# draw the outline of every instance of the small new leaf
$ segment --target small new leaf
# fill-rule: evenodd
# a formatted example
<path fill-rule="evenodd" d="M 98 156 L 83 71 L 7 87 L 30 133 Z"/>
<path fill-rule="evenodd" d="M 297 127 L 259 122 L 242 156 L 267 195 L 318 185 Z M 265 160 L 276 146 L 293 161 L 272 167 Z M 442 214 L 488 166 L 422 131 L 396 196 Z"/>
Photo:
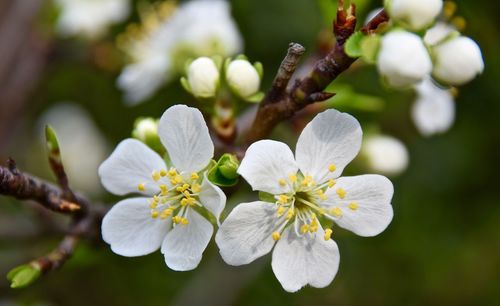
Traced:
<path fill-rule="evenodd" d="M 363 59 L 364 60 L 368 63 L 373 64 L 376 62 L 377 54 L 380 47 L 380 36 L 378 35 L 371 35 L 367 36 L 364 36 L 364 37 L 361 41 L 360 45 Z"/>
<path fill-rule="evenodd" d="M 359 32 L 355 32 L 354 34 L 349 37 L 344 46 L 344 50 L 347 55 L 353 58 L 361 57 L 363 55 L 361 47 L 361 43 L 364 38 L 365 37 L 363 33 Z"/>
<path fill-rule="evenodd" d="M 11 288 L 20 288 L 27 287 L 39 278 L 41 274 L 41 271 L 39 266 L 35 264 L 25 264 L 14 268 L 7 273 L 7 278 L 11 283 Z"/>
<path fill-rule="evenodd" d="M 56 134 L 54 130 L 51 126 L 47 125 L 46 124 L 45 129 L 46 144 L 50 155 L 53 156 L 59 156 L 60 154 L 60 148 L 58 140 Z"/>

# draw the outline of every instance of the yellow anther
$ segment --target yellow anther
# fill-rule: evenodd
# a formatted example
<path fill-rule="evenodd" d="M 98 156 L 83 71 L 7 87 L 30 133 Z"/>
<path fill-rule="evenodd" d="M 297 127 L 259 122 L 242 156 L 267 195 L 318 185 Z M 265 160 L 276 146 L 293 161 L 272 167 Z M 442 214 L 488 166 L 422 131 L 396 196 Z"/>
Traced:
<path fill-rule="evenodd" d="M 292 219 L 295 214 L 294 209 L 295 208 L 289 208 L 287 214 L 286 219 L 288 220 Z"/>
<path fill-rule="evenodd" d="M 139 191 L 145 191 L 145 184 L 143 183 L 139 183 L 137 187 Z"/>
<path fill-rule="evenodd" d="M 349 209 L 350 209 L 354 211 L 358 209 L 358 204 L 356 202 L 352 202 L 348 204 Z"/>
<path fill-rule="evenodd" d="M 332 179 L 330 179 L 327 183 L 328 187 L 331 188 L 336 184 L 336 181 Z"/>
<path fill-rule="evenodd" d="M 183 191 L 184 196 L 187 198 L 191 198 L 191 193 L 190 195 L 189 191 L 185 190 L 186 191 Z"/>
<path fill-rule="evenodd" d="M 335 208 L 330 209 L 330 214 L 336 217 L 338 217 L 342 216 L 342 209 L 338 207 L 333 207 Z"/>
<path fill-rule="evenodd" d="M 158 203 L 160 199 L 159 198 L 156 194 L 154 197 L 153 195 L 152 201 L 156 203 Z"/>
<path fill-rule="evenodd" d="M 166 185 L 162 184 L 160 186 L 161 193 L 162 195 L 166 195 L 168 193 L 168 189 Z"/>
<path fill-rule="evenodd" d="M 192 172 L 194 173 L 191 173 L 191 180 L 196 180 L 200 177 L 199 176 L 196 172 Z"/>
<path fill-rule="evenodd" d="M 191 187 L 192 192 L 197 193 L 199 193 L 201 190 L 201 186 L 198 184 L 193 184 Z"/>
<path fill-rule="evenodd" d="M 166 198 L 161 198 L 160 202 L 163 204 L 167 203 L 168 201 L 168 199 Z"/>
<path fill-rule="evenodd" d="M 177 172 L 175 168 L 172 168 L 168 170 L 167 175 L 171 177 L 175 177 L 177 174 Z"/>
<path fill-rule="evenodd" d="M 157 171 L 153 171 L 152 173 L 152 177 L 154 181 L 159 181 L 161 177 L 159 172 Z"/>
<path fill-rule="evenodd" d="M 300 228 L 300 232 L 303 234 L 307 233 L 309 230 L 309 225 L 307 224 L 303 224 Z"/>
<path fill-rule="evenodd" d="M 154 209 L 151 213 L 151 217 L 153 218 L 157 218 L 159 214 L 159 212 L 155 210 Z"/>
<path fill-rule="evenodd" d="M 281 204 L 286 204 L 288 202 L 289 198 L 288 196 L 284 195 L 279 195 L 278 202 Z"/>
<path fill-rule="evenodd" d="M 297 180 L 297 176 L 294 174 L 290 174 L 288 177 L 291 183 L 295 183 Z"/>
<path fill-rule="evenodd" d="M 187 198 L 182 198 L 180 202 L 182 206 L 187 206 L 188 205 L 188 201 Z"/>
<path fill-rule="evenodd" d="M 329 198 L 323 193 L 319 195 L 319 198 L 323 201 L 325 201 Z"/>
<path fill-rule="evenodd" d="M 331 237 L 332 233 L 332 229 L 329 229 L 329 228 L 325 230 L 324 238 L 325 240 L 329 240 Z"/>
<path fill-rule="evenodd" d="M 172 215 L 173 211 L 171 208 L 167 208 L 169 209 L 164 210 L 161 214 L 160 218 L 163 219 L 165 219 L 171 215 Z"/>
<path fill-rule="evenodd" d="M 277 182 L 279 182 L 279 185 L 283 187 L 286 186 L 286 181 L 283 179 L 281 179 Z"/>
<path fill-rule="evenodd" d="M 149 206 L 151 209 L 155 209 L 158 205 L 158 203 L 154 201 L 151 201 Z"/>
<path fill-rule="evenodd" d="M 165 169 L 161 169 L 160 171 L 160 175 L 161 177 L 165 177 L 167 175 L 167 171 Z"/>
<path fill-rule="evenodd" d="M 190 222 L 185 218 L 181 218 L 180 222 L 182 223 L 180 224 L 186 225 Z"/>
<path fill-rule="evenodd" d="M 176 184 L 179 184 L 183 182 L 183 179 L 181 175 L 177 174 L 174 178 L 175 179 L 173 179 Z"/>
<path fill-rule="evenodd" d="M 306 186 L 308 186 L 312 181 L 312 176 L 308 175 L 309 176 L 305 176 L 301 183 L 301 185 Z"/>
<path fill-rule="evenodd" d="M 272 237 L 274 241 L 278 241 L 281 237 L 280 233 L 276 231 L 272 233 Z"/>
<path fill-rule="evenodd" d="M 174 216 L 173 218 L 172 216 L 172 221 L 177 224 L 179 224 L 181 222 L 182 218 L 183 217 L 178 216 Z"/>
<path fill-rule="evenodd" d="M 282 206 L 279 206 L 278 211 L 277 209 L 277 214 L 278 216 L 282 216 L 286 210 L 286 208 Z"/>
<path fill-rule="evenodd" d="M 330 164 L 328 167 L 329 172 L 333 172 L 337 169 L 336 168 L 335 164 Z"/>
<path fill-rule="evenodd" d="M 337 188 L 336 191 L 337 195 L 342 199 L 344 199 L 346 195 L 346 191 L 342 188 Z"/>

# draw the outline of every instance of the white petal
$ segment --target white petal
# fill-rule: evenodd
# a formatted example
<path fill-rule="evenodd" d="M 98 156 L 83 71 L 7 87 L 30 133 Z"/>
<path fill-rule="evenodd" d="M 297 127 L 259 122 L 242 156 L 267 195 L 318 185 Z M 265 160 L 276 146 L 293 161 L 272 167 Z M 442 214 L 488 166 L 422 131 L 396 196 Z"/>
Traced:
<path fill-rule="evenodd" d="M 161 140 L 168 152 L 171 160 L 173 164 L 178 170 L 186 172 L 197 172 L 207 166 L 213 156 L 214 148 L 207 126 L 200 111 L 195 108 L 188 107 L 184 105 L 175 105 L 166 110 L 160 120 L 158 131 Z"/>
<path fill-rule="evenodd" d="M 319 226 L 318 230 L 313 236 L 309 235 L 298 236 L 291 226 L 285 230 L 283 235 L 277 244 L 273 252 L 272 259 L 272 268 L 277 278 L 285 290 L 289 292 L 295 292 L 309 283 L 312 287 L 321 288 L 328 286 L 333 280 L 338 270 L 340 256 L 337 244 L 331 239 L 325 241 L 323 229 Z"/>
<path fill-rule="evenodd" d="M 272 237 L 272 233 L 278 230 L 283 221 L 284 217 L 278 218 L 276 212 L 276 206 L 271 203 L 259 201 L 243 203 L 236 206 L 222 224 L 219 229 L 216 235 L 215 240 L 218 246 L 222 257 L 226 263 L 236 266 L 247 264 L 264 255 L 270 252 L 275 243 Z"/>
<path fill-rule="evenodd" d="M 166 165 L 159 155 L 143 143 L 134 139 L 126 139 L 119 144 L 109 158 L 104 161 L 99 168 L 98 172 L 102 183 L 107 190 L 118 195 L 122 195 L 133 192 L 138 192 L 138 186 L 141 182 L 145 184 L 145 190 L 142 194 L 151 195 L 159 191 L 158 184 L 153 181 L 151 174 L 155 170 L 165 169 Z"/>
<path fill-rule="evenodd" d="M 226 196 L 221 189 L 210 182 L 207 177 L 207 175 L 205 172 L 204 178 L 199 196 L 200 201 L 205 208 L 209 211 L 217 218 L 217 222 L 219 222 L 219 218 L 225 206 L 226 200 Z"/>
<path fill-rule="evenodd" d="M 416 87 L 417 95 L 417 99 L 414 104 L 412 110 L 412 117 L 420 133 L 425 136 L 429 136 L 434 134 L 446 132 L 453 124 L 455 117 L 455 105 L 453 97 L 450 91 L 439 87 L 429 78 L 428 78 Z"/>
<path fill-rule="evenodd" d="M 104 241 L 111 245 L 112 252 L 124 256 L 140 256 L 149 254 L 159 249 L 170 227 L 170 221 L 151 218 L 151 214 L 148 201 L 148 198 L 129 198 L 116 203 L 104 217 L 102 223 L 102 236 Z"/>
<path fill-rule="evenodd" d="M 298 170 L 293 154 L 288 146 L 281 142 L 270 140 L 262 140 L 254 143 L 248 148 L 237 172 L 244 177 L 246 181 L 250 184 L 253 190 L 259 190 L 274 194 L 278 194 L 290 191 L 291 186 L 287 184 L 284 186 L 279 185 L 279 180 L 284 179 L 286 180 L 290 174 L 296 174 Z"/>
<path fill-rule="evenodd" d="M 298 140 L 296 150 L 296 159 L 301 171 L 306 175 L 311 175 L 318 182 L 324 182 L 329 178 L 339 177 L 345 167 L 358 153 L 361 147 L 362 131 L 359 122 L 349 114 L 330 109 L 319 114 L 304 128 Z M 333 172 L 329 172 L 329 165 L 334 164 L 337 169 Z"/>
<path fill-rule="evenodd" d="M 190 224 L 184 225 L 180 224 L 175 226 L 167 235 L 161 247 L 161 251 L 164 255 L 167 266 L 173 270 L 178 271 L 186 271 L 191 270 L 197 267 L 202 258 L 202 254 L 208 244 L 213 233 L 213 227 L 211 223 L 198 213 L 191 209 L 189 209 L 186 216 Z"/>
<path fill-rule="evenodd" d="M 390 180 L 383 176 L 379 175 L 363 175 L 351 177 L 342 177 L 338 179 L 334 188 L 327 190 L 326 194 L 328 199 L 322 204 L 328 208 L 339 207 L 343 214 L 339 217 L 330 217 L 341 227 L 347 229 L 361 236 L 373 236 L 377 235 L 386 229 L 393 217 L 393 209 L 391 203 L 393 192 L 393 186 Z M 337 188 L 341 188 L 346 192 L 344 198 L 340 199 L 336 192 Z M 355 210 L 351 209 L 353 205 L 358 207 Z"/>

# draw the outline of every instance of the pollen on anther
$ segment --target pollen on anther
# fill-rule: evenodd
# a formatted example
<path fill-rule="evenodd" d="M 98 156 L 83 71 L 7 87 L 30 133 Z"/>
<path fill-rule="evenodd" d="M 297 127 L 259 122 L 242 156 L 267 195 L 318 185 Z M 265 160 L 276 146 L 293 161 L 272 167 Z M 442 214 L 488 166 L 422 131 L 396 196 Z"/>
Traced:
<path fill-rule="evenodd" d="M 309 225 L 307 224 L 303 224 L 300 228 L 300 232 L 303 234 L 307 233 L 309 230 Z"/>
<path fill-rule="evenodd" d="M 280 204 L 284 204 L 287 203 L 288 199 L 289 199 L 288 196 L 284 195 L 279 195 L 278 201 Z"/>
<path fill-rule="evenodd" d="M 197 193 L 201 191 L 201 186 L 198 184 L 193 184 L 191 187 L 192 192 Z"/>
<path fill-rule="evenodd" d="M 160 184 L 160 188 L 162 195 L 166 195 L 168 193 L 168 189 L 166 185 L 162 184 L 161 186 Z"/>
<path fill-rule="evenodd" d="M 342 209 L 339 207 L 335 207 L 331 209 L 330 210 L 330 214 L 331 214 L 336 217 L 338 217 L 342 216 Z"/>
<path fill-rule="evenodd" d="M 346 195 L 346 191 L 342 188 L 337 188 L 336 191 L 337 195 L 342 199 L 344 199 Z"/>
<path fill-rule="evenodd" d="M 284 179 L 280 179 L 278 182 L 280 186 L 284 187 L 285 185 L 286 187 L 286 181 Z"/>
<path fill-rule="evenodd" d="M 159 212 L 155 210 L 154 209 L 151 213 L 151 217 L 153 218 L 157 218 L 159 214 Z"/>
<path fill-rule="evenodd" d="M 330 179 L 327 183 L 328 187 L 331 188 L 336 184 L 336 181 L 332 179 Z"/>
<path fill-rule="evenodd" d="M 326 241 L 330 239 L 332 234 L 332 229 L 329 229 L 329 228 L 325 230 L 324 238 L 325 240 Z"/>
<path fill-rule="evenodd" d="M 272 237 L 274 241 L 278 241 L 281 237 L 281 234 L 278 232 L 276 231 L 272 233 Z"/>
<path fill-rule="evenodd" d="M 335 164 L 330 164 L 328 167 L 329 172 L 333 172 L 337 169 L 336 168 Z"/>
<path fill-rule="evenodd" d="M 175 168 L 170 168 L 172 169 L 169 169 L 167 173 L 169 175 L 167 176 L 174 177 L 177 175 L 177 172 Z"/>
<path fill-rule="evenodd" d="M 139 183 L 137 187 L 139 191 L 145 191 L 145 184 L 143 183 Z"/>
<path fill-rule="evenodd" d="M 284 213 L 286 209 L 286 208 L 282 206 L 278 206 L 280 207 L 277 209 L 277 214 L 278 216 L 282 216 Z"/>
<path fill-rule="evenodd" d="M 352 202 L 348 204 L 349 209 L 350 209 L 354 211 L 358 209 L 358 204 L 356 202 Z"/>
<path fill-rule="evenodd" d="M 191 180 L 197 180 L 199 177 L 199 175 L 195 172 L 194 171 L 191 175 Z"/>
<path fill-rule="evenodd" d="M 288 177 L 291 183 L 295 183 L 297 180 L 297 176 L 294 174 L 290 174 Z"/>
<path fill-rule="evenodd" d="M 160 171 L 160 175 L 161 177 L 165 177 L 167 175 L 167 171 L 165 169 L 161 169 Z"/>
<path fill-rule="evenodd" d="M 159 181 L 161 177 L 159 172 L 157 171 L 153 171 L 152 173 L 152 177 L 154 181 Z"/>

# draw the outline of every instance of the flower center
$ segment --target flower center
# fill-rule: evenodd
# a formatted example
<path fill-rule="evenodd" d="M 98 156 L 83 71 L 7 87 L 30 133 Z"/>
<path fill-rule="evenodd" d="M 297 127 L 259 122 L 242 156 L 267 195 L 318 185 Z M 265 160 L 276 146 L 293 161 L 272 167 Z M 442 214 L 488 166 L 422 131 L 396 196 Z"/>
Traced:
<path fill-rule="evenodd" d="M 174 224 L 188 225 L 189 221 L 186 217 L 188 208 L 195 206 L 202 206 L 199 200 L 198 196 L 201 190 L 201 179 L 198 173 L 194 172 L 189 175 L 182 173 L 178 173 L 174 167 L 169 169 L 162 169 L 153 171 L 151 175 L 156 185 L 152 187 L 160 190 L 149 200 L 151 211 L 151 218 L 155 219 L 158 218 L 165 220 L 171 219 Z M 145 191 L 147 187 L 145 183 L 139 183 L 137 187 L 139 191 Z"/>

